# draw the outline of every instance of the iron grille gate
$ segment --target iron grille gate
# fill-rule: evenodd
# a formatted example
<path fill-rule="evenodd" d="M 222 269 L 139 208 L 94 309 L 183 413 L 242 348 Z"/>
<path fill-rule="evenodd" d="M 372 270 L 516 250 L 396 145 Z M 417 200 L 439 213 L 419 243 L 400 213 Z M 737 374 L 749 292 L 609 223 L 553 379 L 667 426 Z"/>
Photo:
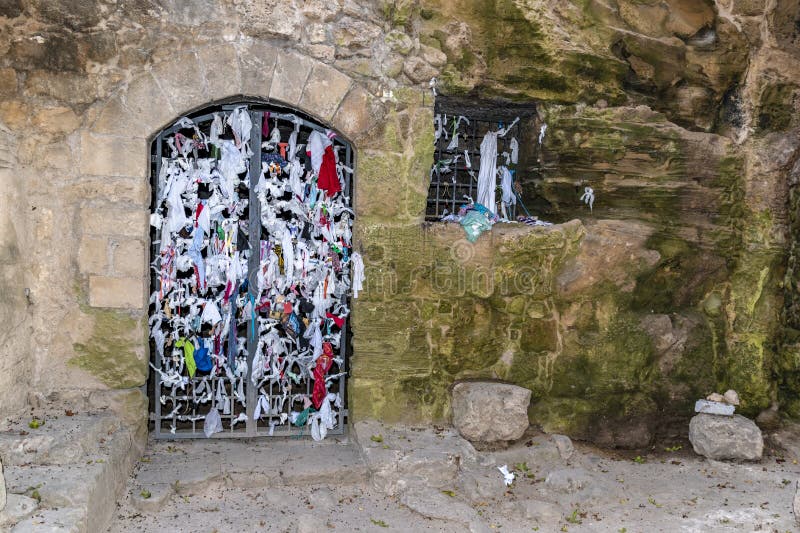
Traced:
<path fill-rule="evenodd" d="M 429 221 L 439 221 L 446 213 L 455 214 L 465 202 L 465 195 L 477 200 L 477 178 L 481 161 L 480 146 L 485 134 L 513 124 L 507 135 L 497 138 L 497 155 L 501 165 L 504 161 L 504 154 L 511 152 L 511 139 L 515 138 L 521 146 L 530 142 L 522 122 L 515 122 L 516 119 L 526 122 L 536 115 L 536 105 L 528 103 L 524 104 L 439 95 L 434 102 L 435 127 L 441 126 L 441 134 L 434 142 L 434 164 L 431 170 L 425 218 Z M 513 175 L 515 184 L 520 180 L 517 171 L 524 171 L 523 165 L 507 164 Z M 450 147 L 454 124 L 459 138 L 457 147 Z M 517 214 L 516 205 L 507 206 L 509 219 L 514 220 Z"/>
<path fill-rule="evenodd" d="M 343 434 L 346 415 L 345 375 L 347 370 L 349 269 L 353 154 L 350 144 L 298 112 L 272 105 L 236 104 L 218 106 L 184 118 L 158 135 L 152 146 L 151 285 L 150 311 L 151 355 L 150 403 L 154 437 L 174 439 L 204 437 L 205 416 L 217 410 L 223 429 L 213 437 L 291 436 L 309 434 L 306 422 L 325 413 L 333 423 L 327 434 Z M 341 192 L 332 196 L 317 186 L 313 156 L 306 156 L 305 148 L 313 134 L 316 143 L 333 149 Z M 183 195 L 174 189 L 182 172 L 191 176 Z M 172 217 L 190 221 L 180 231 L 168 233 Z M 303 277 L 291 283 L 295 257 L 300 261 Z M 293 148 L 300 177 L 291 175 Z M 233 149 L 238 149 L 240 168 L 225 168 L 237 159 Z M 321 406 L 317 402 L 321 379 L 325 384 Z M 227 184 L 229 195 L 212 206 L 215 194 L 218 201 Z M 208 242 L 202 237 L 204 219 L 208 226 Z M 201 370 L 199 362 L 212 363 L 210 371 Z M 184 207 L 170 211 L 170 202 L 179 202 Z M 242 280 L 230 274 L 240 267 Z M 281 227 L 290 237 L 277 236 Z M 329 281 L 337 286 L 329 293 Z M 234 174 L 233 184 L 224 180 Z M 324 360 L 328 368 L 318 369 Z"/>

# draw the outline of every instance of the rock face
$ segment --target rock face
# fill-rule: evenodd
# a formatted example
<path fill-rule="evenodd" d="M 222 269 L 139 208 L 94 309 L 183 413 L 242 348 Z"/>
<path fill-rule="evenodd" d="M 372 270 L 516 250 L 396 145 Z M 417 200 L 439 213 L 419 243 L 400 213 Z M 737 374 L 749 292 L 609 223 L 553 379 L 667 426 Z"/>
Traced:
<path fill-rule="evenodd" d="M 718 460 L 723 460 L 727 459 L 753 461 L 760 460 L 763 452 L 763 438 L 760 430 L 753 421 L 740 415 L 735 415 L 731 417 L 706 414 L 699 414 L 690 420 L 689 437 L 695 452 L 708 458 Z"/>
<path fill-rule="evenodd" d="M 529 425 L 527 412 L 531 396 L 531 391 L 514 385 L 485 382 L 466 382 L 455 385 L 453 392 L 453 424 L 462 437 L 472 442 L 489 443 L 512 441 L 521 437 Z"/>

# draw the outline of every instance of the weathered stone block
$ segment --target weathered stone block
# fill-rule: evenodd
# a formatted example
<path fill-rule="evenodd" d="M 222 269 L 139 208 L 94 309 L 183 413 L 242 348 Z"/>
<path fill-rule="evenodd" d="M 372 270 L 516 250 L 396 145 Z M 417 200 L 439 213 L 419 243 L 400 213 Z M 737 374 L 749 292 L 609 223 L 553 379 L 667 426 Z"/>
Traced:
<path fill-rule="evenodd" d="M 93 200 L 124 204 L 130 207 L 140 207 L 145 210 L 149 204 L 150 196 L 150 186 L 147 180 L 143 178 L 136 178 L 118 177 L 114 178 L 106 177 L 86 177 L 82 179 L 70 180 L 62 190 L 66 199 L 77 203 L 87 200 Z"/>
<path fill-rule="evenodd" d="M 300 100 L 305 84 L 314 65 L 315 61 L 305 56 L 293 53 L 280 53 L 277 58 L 275 66 L 273 79 L 269 92 L 270 99 L 275 99 L 290 105 L 297 105 Z M 316 110 L 308 110 L 312 114 Z"/>
<path fill-rule="evenodd" d="M 114 278 L 102 276 L 90 276 L 89 281 L 89 302 L 92 307 L 124 308 L 137 309 L 144 307 L 145 299 L 145 284 L 143 278 Z"/>
<path fill-rule="evenodd" d="M 119 275 L 135 277 L 141 277 L 146 275 L 147 271 L 146 259 L 147 253 L 145 242 L 138 239 L 130 240 L 115 240 L 113 250 L 113 268 L 115 273 Z"/>
<path fill-rule="evenodd" d="M 84 236 L 81 240 L 78 256 L 78 264 L 81 273 L 88 274 L 99 274 L 106 273 L 109 265 L 108 258 L 108 239 L 103 237 L 96 237 Z"/>
<path fill-rule="evenodd" d="M 270 94 L 279 50 L 270 44 L 256 41 L 239 48 L 239 66 L 241 74 L 241 92 L 247 95 L 266 97 Z M 223 66 L 217 74 L 224 77 L 225 70 Z"/>
<path fill-rule="evenodd" d="M 529 424 L 527 413 L 532 391 L 514 385 L 490 382 L 463 382 L 455 385 L 452 394 L 453 424 L 461 436 L 472 442 L 487 443 L 512 441 L 521 438 Z"/>
<path fill-rule="evenodd" d="M 33 125 L 39 130 L 46 133 L 57 134 L 62 134 L 72 132 L 79 126 L 80 122 L 79 118 L 72 109 L 64 107 L 54 107 L 42 109 L 33 116 Z"/>
<path fill-rule="evenodd" d="M 108 101 L 104 104 L 91 128 L 91 132 L 99 134 L 125 136 L 130 134 L 131 125 L 135 124 L 139 126 L 139 118 L 123 104 L 120 96 L 116 96 Z"/>
<path fill-rule="evenodd" d="M 428 81 L 439 74 L 439 70 L 435 68 L 419 57 L 413 56 L 405 60 L 403 68 L 403 71 L 413 83 L 422 83 Z"/>
<path fill-rule="evenodd" d="M 138 118 L 145 131 L 139 132 L 139 136 L 146 136 L 156 132 L 166 126 L 176 115 L 169 100 L 156 82 L 152 74 L 146 73 L 132 80 L 123 94 L 124 105 Z"/>
<path fill-rule="evenodd" d="M 250 94 L 249 89 L 243 89 L 242 78 L 239 66 L 240 58 L 242 62 L 252 59 L 239 53 L 233 45 L 215 43 L 211 46 L 207 46 L 198 50 L 197 54 L 204 73 L 209 100 L 218 100 L 236 94 L 243 93 Z M 260 73 L 261 77 L 267 75 L 271 78 L 274 63 L 274 52 L 273 54 L 272 64 L 267 67 L 265 71 Z M 265 92 L 252 94 L 262 96 L 267 96 L 269 83 Z M 265 56 L 257 58 L 262 62 L 270 60 Z"/>
<path fill-rule="evenodd" d="M 2 68 L 0 71 L 0 95 L 6 96 L 10 96 L 16 93 L 18 89 L 16 71 L 11 68 Z"/>
<path fill-rule="evenodd" d="M 730 459 L 735 460 L 756 461 L 761 459 L 763 448 L 763 438 L 760 430 L 753 421 L 740 415 L 722 416 L 707 414 L 699 414 L 691 419 L 689 426 L 689 438 L 695 452 L 711 459 L 720 460 Z"/>
<path fill-rule="evenodd" d="M 147 144 L 144 139 L 124 137 L 96 136 L 84 131 L 81 135 L 80 146 L 81 159 L 80 168 L 81 172 L 88 175 L 95 175 L 144 177 L 147 173 Z"/>
<path fill-rule="evenodd" d="M 337 70 L 321 63 L 317 63 L 310 75 L 304 89 L 299 106 L 324 120 L 330 120 L 333 116 L 352 83 L 351 79 Z"/>
<path fill-rule="evenodd" d="M 84 235 L 117 235 L 142 238 L 146 235 L 148 224 L 148 213 L 143 210 L 127 210 L 108 208 L 85 207 L 81 211 L 81 225 Z"/>
<path fill-rule="evenodd" d="M 32 165 L 37 169 L 45 169 L 50 168 L 60 170 L 72 169 L 74 167 L 73 152 L 69 145 L 63 142 L 58 142 L 50 144 L 42 144 L 34 142 L 32 148 Z"/>
<path fill-rule="evenodd" d="M 179 57 L 162 62 L 153 69 L 152 74 L 161 86 L 172 104 L 172 108 L 182 115 L 206 103 L 208 99 L 203 71 L 196 54 L 187 52 Z"/>
<path fill-rule="evenodd" d="M 361 86 L 355 85 L 348 93 L 342 101 L 332 121 L 335 128 L 351 139 L 356 139 L 365 134 L 370 128 L 381 120 L 383 109 L 377 103 L 375 98 Z"/>

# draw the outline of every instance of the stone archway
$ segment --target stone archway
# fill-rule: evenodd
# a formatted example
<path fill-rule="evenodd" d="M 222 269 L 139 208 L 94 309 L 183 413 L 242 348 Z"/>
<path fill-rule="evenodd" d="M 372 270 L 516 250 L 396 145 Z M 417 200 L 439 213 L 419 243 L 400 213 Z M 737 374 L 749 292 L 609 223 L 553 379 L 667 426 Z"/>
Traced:
<path fill-rule="evenodd" d="M 174 119 L 213 102 L 237 97 L 262 99 L 281 103 L 298 109 L 339 131 L 356 147 L 381 116 L 380 105 L 359 82 L 320 61 L 257 40 L 243 43 L 208 46 L 170 56 L 138 75 L 109 98 L 88 111 L 84 126 L 79 133 L 79 154 L 78 173 L 83 178 L 106 181 L 114 186 L 96 188 L 79 215 L 80 248 L 78 254 L 79 279 L 86 289 L 86 310 L 97 315 L 87 342 L 75 345 L 80 348 L 69 363 L 85 371 L 111 389 L 132 389 L 143 386 L 146 380 L 148 356 L 145 338 L 146 332 L 148 273 L 149 148 L 152 137 Z M 144 422 L 146 410 L 140 409 L 135 416 Z M 102 258 L 103 268 L 96 267 L 98 257 Z M 112 343 L 115 349 L 101 348 Z"/>

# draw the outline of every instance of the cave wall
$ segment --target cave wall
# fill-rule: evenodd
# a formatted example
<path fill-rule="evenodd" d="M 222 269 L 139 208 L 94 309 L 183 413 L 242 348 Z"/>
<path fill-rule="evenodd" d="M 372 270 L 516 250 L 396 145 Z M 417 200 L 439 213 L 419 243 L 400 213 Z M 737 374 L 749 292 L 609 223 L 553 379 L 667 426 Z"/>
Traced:
<path fill-rule="evenodd" d="M 367 264 L 367 289 L 353 305 L 353 346 L 350 408 L 354 416 L 418 422 L 448 419 L 450 387 L 454 380 L 480 377 L 509 380 L 533 389 L 531 420 L 549 429 L 608 444 L 640 446 L 673 421 L 684 421 L 695 398 L 714 389 L 737 388 L 748 415 L 774 404 L 799 415 L 800 361 L 795 325 L 790 324 L 794 269 L 787 270 L 788 230 L 798 160 L 800 59 L 795 1 L 547 0 L 256 1 L 206 0 L 191 5 L 169 0 L 114 2 L 12 0 L 0 3 L 0 119 L 5 155 L 0 173 L 15 233 L 5 232 L 0 261 L 14 291 L 0 312 L 26 317 L 0 355 L 0 367 L 39 396 L 73 401 L 109 390 L 136 390 L 146 378 L 147 151 L 149 138 L 179 115 L 223 96 L 271 97 L 296 106 L 345 132 L 357 148 L 356 239 Z M 542 207 L 537 214 L 563 224 L 535 232 L 498 228 L 471 246 L 458 228 L 422 224 L 433 142 L 432 76 L 443 94 L 537 101 L 540 122 L 549 125 L 545 139 L 521 171 L 525 202 Z M 592 212 L 577 200 L 587 184 L 598 196 Z M 17 390 L 10 397 L 8 412 L 23 405 L 25 396 Z"/>

